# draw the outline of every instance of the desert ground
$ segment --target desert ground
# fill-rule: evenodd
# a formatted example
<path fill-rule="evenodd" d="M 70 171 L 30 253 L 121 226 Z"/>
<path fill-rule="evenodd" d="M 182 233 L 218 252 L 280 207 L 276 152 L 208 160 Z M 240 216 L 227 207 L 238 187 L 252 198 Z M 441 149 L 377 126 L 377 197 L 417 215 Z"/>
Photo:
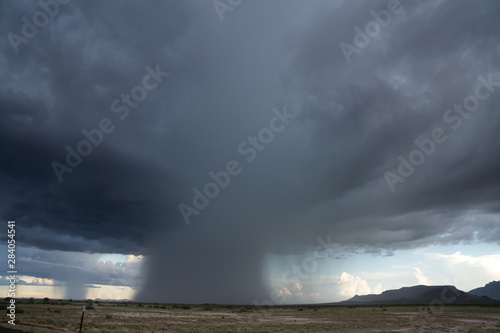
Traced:
<path fill-rule="evenodd" d="M 7 323 L 6 315 L 0 326 L 25 332 L 78 332 L 81 318 L 82 306 L 86 305 L 82 332 L 312 332 L 476 332 L 500 332 L 500 306 L 438 306 L 431 307 L 418 305 L 410 306 L 293 306 L 268 307 L 205 305 L 146 304 L 127 302 L 100 302 L 57 300 L 17 300 L 16 317 L 17 324 L 13 326 Z"/>

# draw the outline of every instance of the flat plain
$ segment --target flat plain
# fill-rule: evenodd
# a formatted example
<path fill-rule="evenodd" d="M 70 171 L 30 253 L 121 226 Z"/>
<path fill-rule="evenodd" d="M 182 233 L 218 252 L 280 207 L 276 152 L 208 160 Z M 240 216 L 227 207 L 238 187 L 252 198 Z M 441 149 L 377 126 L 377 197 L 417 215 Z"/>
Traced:
<path fill-rule="evenodd" d="M 40 300 L 17 300 L 16 326 L 7 324 L 8 317 L 4 318 L 0 326 L 27 332 L 78 332 L 81 318 L 82 306 L 86 305 L 82 332 L 245 332 L 402 332 L 500 332 L 500 306 L 472 306 L 458 305 L 436 306 L 409 305 L 405 306 L 335 306 L 321 305 L 264 307 L 208 305 L 144 304 L 128 302 L 100 302 L 57 300 L 44 301 Z"/>

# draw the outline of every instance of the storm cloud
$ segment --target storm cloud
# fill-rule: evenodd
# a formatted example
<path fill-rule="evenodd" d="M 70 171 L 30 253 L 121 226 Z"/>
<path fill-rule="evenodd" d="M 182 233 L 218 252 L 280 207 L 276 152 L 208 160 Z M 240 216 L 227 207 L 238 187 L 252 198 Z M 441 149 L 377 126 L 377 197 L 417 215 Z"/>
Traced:
<path fill-rule="evenodd" d="M 25 17 L 29 20 L 42 8 L 34 2 L 5 2 L 1 4 L 0 68 L 4 78 L 0 83 L 0 215 L 3 220 L 16 220 L 20 245 L 46 250 L 147 255 L 146 276 L 138 300 L 196 303 L 247 303 L 270 297 L 262 265 L 267 254 L 302 254 L 322 235 L 331 235 L 331 241 L 347 248 L 378 252 L 460 242 L 500 243 L 499 214 L 500 183 L 499 166 L 500 44 L 499 3 L 493 0 L 474 3 L 467 1 L 272 1 L 245 1 L 220 17 L 211 1 L 87 2 L 72 1 L 58 6 L 58 12 L 27 42 L 14 47 L 7 36 L 11 32 L 21 36 Z M 392 191 L 385 176 L 388 171 L 397 174 L 401 155 L 406 159 L 418 146 L 414 141 L 432 138 L 433 129 L 441 127 L 448 140 L 435 144 L 435 151 Z M 76 152 L 79 141 L 88 140 L 82 132 L 97 129 L 105 118 L 115 127 L 79 164 L 58 178 L 52 166 L 54 161 L 67 165 L 67 145 Z M 241 169 L 203 209 L 196 209 L 192 197 L 214 178 L 209 175 L 227 169 L 228 161 L 236 161 Z M 482 78 L 490 80 L 489 94 L 473 112 L 448 114 L 461 117 L 459 129 L 443 115 L 477 90 Z M 157 67 L 169 74 L 138 103 L 132 88 L 143 85 L 145 75 Z M 285 109 L 292 115 L 288 124 L 263 145 L 261 132 L 270 126 L 270 120 Z M 400 10 L 371 38 L 366 25 L 391 5 Z M 187 225 L 179 208 L 182 202 L 197 210 Z M 129 110 L 124 120 L 111 106 L 116 99 Z M 356 31 L 362 31 L 370 41 L 362 47 L 356 46 Z M 243 141 L 256 152 L 252 160 L 238 148 Z M 346 43 L 358 49 L 347 59 L 340 44 Z M 42 278 L 56 278 L 40 268 L 31 273 Z M 136 106 L 128 105 L 123 96 L 130 95 Z M 261 146 L 251 146 L 252 136 Z"/>

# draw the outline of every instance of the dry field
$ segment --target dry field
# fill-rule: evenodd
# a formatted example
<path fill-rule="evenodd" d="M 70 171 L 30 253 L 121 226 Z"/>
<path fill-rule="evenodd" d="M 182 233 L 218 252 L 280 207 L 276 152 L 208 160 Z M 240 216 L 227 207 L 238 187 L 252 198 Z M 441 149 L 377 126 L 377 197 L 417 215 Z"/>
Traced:
<path fill-rule="evenodd" d="M 83 304 L 87 305 L 82 332 L 309 332 L 313 333 L 328 332 L 500 332 L 500 307 L 484 306 L 449 306 L 437 308 L 430 308 L 422 306 L 372 306 L 344 307 L 332 306 L 295 306 L 262 308 L 238 306 L 196 305 L 189 306 L 175 305 L 99 302 L 91 303 L 87 302 L 50 300 L 49 302 L 24 300 L 17 304 L 17 323 L 15 328 L 24 332 L 78 332 Z M 5 317 L 0 326 L 11 328 L 15 327 L 7 324 Z"/>

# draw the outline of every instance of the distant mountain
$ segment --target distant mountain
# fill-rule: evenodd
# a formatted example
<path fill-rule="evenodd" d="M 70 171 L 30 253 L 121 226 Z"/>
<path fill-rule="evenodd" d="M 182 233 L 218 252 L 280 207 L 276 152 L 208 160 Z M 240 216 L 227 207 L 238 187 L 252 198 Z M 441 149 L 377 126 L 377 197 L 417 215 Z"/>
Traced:
<path fill-rule="evenodd" d="M 486 296 L 493 299 L 500 300 L 500 281 L 494 281 L 487 284 L 483 287 L 477 288 L 470 291 L 469 290 L 469 294 L 471 294 L 481 296 Z"/>
<path fill-rule="evenodd" d="M 435 286 L 416 285 L 418 286 L 405 287 L 395 290 L 389 290 L 377 295 L 373 294 L 361 296 L 357 295 L 350 299 L 342 302 L 333 303 L 339 305 L 372 304 L 500 304 L 500 301 L 492 299 L 486 296 L 481 296 L 470 294 L 460 290 L 451 285 Z"/>
<path fill-rule="evenodd" d="M 124 303 L 129 302 L 133 302 L 129 299 L 105 299 L 97 298 L 92 301 L 107 302 L 120 302 Z M 89 299 L 87 300 L 91 300 L 93 299 Z"/>

